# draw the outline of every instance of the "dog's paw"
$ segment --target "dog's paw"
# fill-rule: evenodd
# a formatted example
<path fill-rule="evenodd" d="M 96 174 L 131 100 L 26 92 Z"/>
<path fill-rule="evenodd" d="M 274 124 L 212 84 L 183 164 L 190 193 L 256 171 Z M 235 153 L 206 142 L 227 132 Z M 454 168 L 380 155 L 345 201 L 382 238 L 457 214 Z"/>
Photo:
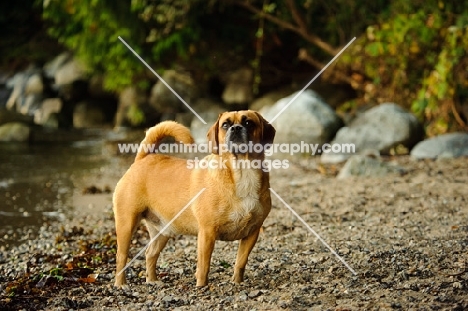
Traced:
<path fill-rule="evenodd" d="M 208 285 L 208 281 L 206 280 L 197 280 L 197 282 L 196 286 L 199 287 L 204 287 Z"/>
<path fill-rule="evenodd" d="M 232 278 L 232 282 L 239 284 L 243 282 L 245 269 L 241 268 L 240 269 L 236 269 Z"/>
<path fill-rule="evenodd" d="M 159 279 L 156 277 L 151 277 L 147 276 L 146 279 L 146 283 L 153 283 L 158 281 Z"/>
<path fill-rule="evenodd" d="M 231 279 L 231 280 L 234 284 L 239 285 L 244 281 L 237 278 L 234 277 L 234 275 Z"/>

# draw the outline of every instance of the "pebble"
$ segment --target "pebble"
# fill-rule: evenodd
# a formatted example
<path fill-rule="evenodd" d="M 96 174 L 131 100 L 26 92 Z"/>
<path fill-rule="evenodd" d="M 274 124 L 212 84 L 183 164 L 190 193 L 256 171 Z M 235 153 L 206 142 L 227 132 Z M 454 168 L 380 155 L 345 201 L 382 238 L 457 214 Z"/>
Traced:
<path fill-rule="evenodd" d="M 250 292 L 249 291 L 248 297 L 250 298 L 254 298 L 259 296 L 263 293 L 259 290 L 254 290 Z"/>
<path fill-rule="evenodd" d="M 246 301 L 248 298 L 248 296 L 246 292 L 245 291 L 241 291 L 239 294 L 239 300 L 244 301 Z"/>
<path fill-rule="evenodd" d="M 171 302 L 175 301 L 174 297 L 171 295 L 167 295 L 163 297 L 162 300 L 164 302 L 170 303 Z"/>

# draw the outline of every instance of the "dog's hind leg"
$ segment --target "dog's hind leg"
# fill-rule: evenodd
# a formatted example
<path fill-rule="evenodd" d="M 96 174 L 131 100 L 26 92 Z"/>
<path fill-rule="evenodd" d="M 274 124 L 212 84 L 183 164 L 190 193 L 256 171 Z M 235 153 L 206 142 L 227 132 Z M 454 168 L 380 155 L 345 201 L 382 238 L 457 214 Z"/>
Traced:
<path fill-rule="evenodd" d="M 127 263 L 128 254 L 131 242 L 131 239 L 134 232 L 141 219 L 140 215 L 129 213 L 126 215 L 120 215 L 117 211 L 115 215 L 117 242 L 116 270 L 115 286 L 119 287 L 126 284 L 126 280 L 124 268 Z"/>
<path fill-rule="evenodd" d="M 146 282 L 148 283 L 153 282 L 157 280 L 156 267 L 157 263 L 160 253 L 166 245 L 169 239 L 170 238 L 161 234 L 147 247 L 146 252 Z M 157 228 L 147 223 L 147 227 L 150 235 L 150 240 L 152 240 L 159 232 Z"/>

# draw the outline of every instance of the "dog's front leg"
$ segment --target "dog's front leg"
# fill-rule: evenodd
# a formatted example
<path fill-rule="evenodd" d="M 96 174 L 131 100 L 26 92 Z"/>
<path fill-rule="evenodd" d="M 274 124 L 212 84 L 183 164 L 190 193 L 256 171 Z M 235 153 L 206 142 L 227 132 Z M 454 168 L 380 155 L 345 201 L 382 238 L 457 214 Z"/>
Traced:
<path fill-rule="evenodd" d="M 238 283 L 243 282 L 245 269 L 248 259 L 248 257 L 256 242 L 260 231 L 260 227 L 246 237 L 240 240 L 236 261 L 234 269 L 234 274 L 232 280 L 233 282 Z"/>
<path fill-rule="evenodd" d="M 210 267 L 211 258 L 215 243 L 216 237 L 216 231 L 211 228 L 200 228 L 198 235 L 197 250 L 197 270 L 196 274 L 197 282 L 196 286 L 206 286 L 208 283 L 208 275 Z"/>

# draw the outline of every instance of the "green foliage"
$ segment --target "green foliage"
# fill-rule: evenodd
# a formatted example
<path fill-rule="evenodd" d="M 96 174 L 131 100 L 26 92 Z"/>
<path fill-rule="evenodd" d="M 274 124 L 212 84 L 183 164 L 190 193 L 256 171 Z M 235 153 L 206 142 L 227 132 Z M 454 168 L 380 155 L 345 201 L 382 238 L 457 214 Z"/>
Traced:
<path fill-rule="evenodd" d="M 176 54 L 168 64 L 168 68 L 179 57 L 188 57 L 187 53 L 190 42 L 198 38 L 197 30 L 186 26 L 187 21 L 182 18 L 191 9 L 191 1 L 163 1 L 157 4 L 152 1 L 137 0 L 133 1 L 93 0 L 49 0 L 44 2 L 44 12 L 43 16 L 50 24 L 49 31 L 50 35 L 58 39 L 62 44 L 75 52 L 76 56 L 85 62 L 92 72 L 100 72 L 105 74 L 104 86 L 111 90 L 119 90 L 128 85 L 135 84 L 148 79 L 147 73 L 142 63 L 119 41 L 119 35 L 141 56 L 150 64 L 156 61 L 164 61 L 165 56 Z"/>
<path fill-rule="evenodd" d="M 456 117 L 456 89 L 457 83 L 463 83 L 467 85 L 468 81 L 457 81 L 456 75 L 457 71 L 466 71 L 466 68 L 460 68 L 459 64 L 462 57 L 466 57 L 466 52 L 468 49 L 468 35 L 467 28 L 464 29 L 456 26 L 452 26 L 446 29 L 445 39 L 440 52 L 432 70 L 424 77 L 422 85 L 418 92 L 416 97 L 412 104 L 412 110 L 422 119 L 428 122 L 427 130 L 428 135 L 433 135 L 447 132 L 453 127 L 452 118 Z"/>
<path fill-rule="evenodd" d="M 456 85 L 467 85 L 459 71 L 467 70 L 459 64 L 466 63 L 468 46 L 467 31 L 468 5 L 452 1 L 428 1 L 423 7 L 417 3 L 403 5 L 400 0 L 393 4 L 389 17 L 380 23 L 367 28 L 366 35 L 361 37 L 341 61 L 354 71 L 360 73 L 369 80 L 365 88 L 364 100 L 377 102 L 394 101 L 412 110 L 424 124 L 428 135 L 434 135 L 457 129 L 463 124 L 456 111 Z"/>
<path fill-rule="evenodd" d="M 141 42 L 142 38 L 138 34 L 141 27 L 136 14 L 130 13 L 130 1 L 116 1 L 106 0 L 102 1 L 90 0 L 50 0 L 44 2 L 44 10 L 43 17 L 50 23 L 49 34 L 57 39 L 65 46 L 74 51 L 77 57 L 85 62 L 92 72 L 100 72 L 105 73 L 104 86 L 109 89 L 118 89 L 133 83 L 132 78 L 144 71 L 141 63 L 134 57 L 129 57 L 129 50 L 118 40 L 119 35 L 130 43 Z M 135 44 L 134 48 L 137 52 L 141 52 L 139 46 Z"/>
<path fill-rule="evenodd" d="M 145 117 L 144 113 L 136 104 L 132 104 L 129 108 L 127 112 L 127 118 L 130 122 L 132 126 L 138 126 L 144 123 L 145 119 Z"/>
<path fill-rule="evenodd" d="M 468 93 L 466 72 L 468 43 L 468 2 L 455 0 L 397 1 L 337 0 L 322 1 L 300 0 L 291 1 L 269 0 L 208 1 L 198 0 L 128 0 L 124 1 L 102 0 L 44 0 L 43 15 L 50 25 L 48 32 L 88 64 L 91 71 L 105 73 L 105 88 L 119 90 L 131 84 L 147 88 L 149 79 L 155 79 L 132 53 L 117 39 L 121 35 L 151 66 L 159 71 L 181 65 L 202 79 L 248 64 L 254 69 L 253 89 L 257 93 L 272 74 L 272 67 L 286 69 L 276 71 L 280 81 L 284 72 L 296 70 L 302 65 L 296 58 L 298 49 L 304 48 L 313 59 L 324 64 L 329 61 L 333 52 L 354 36 L 360 37 L 341 59 L 335 68 L 359 78 L 354 85 L 363 91 L 361 103 L 393 101 L 412 110 L 426 126 L 429 135 L 455 130 L 464 124 L 457 112 L 457 103 Z M 135 125 L 143 121 L 144 115 L 137 106 L 128 111 Z M 324 41 L 332 49 L 319 48 L 307 35 L 312 35 Z"/>

